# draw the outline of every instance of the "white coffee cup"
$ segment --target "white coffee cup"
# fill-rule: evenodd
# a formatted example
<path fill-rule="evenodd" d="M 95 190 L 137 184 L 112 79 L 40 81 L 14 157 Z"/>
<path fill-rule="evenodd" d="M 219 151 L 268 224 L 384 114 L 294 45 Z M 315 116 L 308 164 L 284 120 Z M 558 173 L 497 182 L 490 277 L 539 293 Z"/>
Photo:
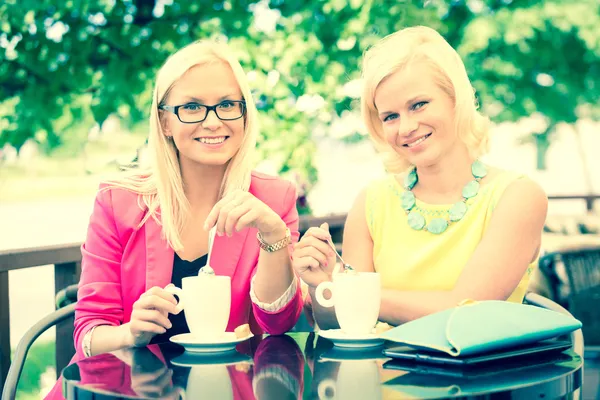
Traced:
<path fill-rule="evenodd" d="M 316 301 L 325 308 L 335 306 L 335 313 L 340 327 L 344 333 L 351 335 L 363 335 L 371 333 L 377 322 L 379 314 L 381 299 L 381 283 L 379 274 L 372 272 L 344 273 L 333 273 L 332 282 L 323 282 L 316 287 Z M 328 288 L 331 293 L 331 298 L 327 299 L 322 295 Z"/>
<path fill-rule="evenodd" d="M 180 298 L 176 307 L 180 310 L 185 310 L 185 316 L 188 327 L 191 333 L 198 339 L 213 339 L 221 337 L 226 330 L 229 319 L 231 303 L 231 280 L 229 276 L 201 275 L 182 278 L 182 289 L 171 285 L 164 289 Z"/>

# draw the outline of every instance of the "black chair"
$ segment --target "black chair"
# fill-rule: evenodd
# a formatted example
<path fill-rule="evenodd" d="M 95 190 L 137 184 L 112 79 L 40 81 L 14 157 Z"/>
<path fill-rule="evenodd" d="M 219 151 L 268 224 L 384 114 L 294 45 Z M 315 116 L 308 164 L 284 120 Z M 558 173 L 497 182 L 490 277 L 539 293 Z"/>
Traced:
<path fill-rule="evenodd" d="M 58 292 L 55 299 L 57 310 L 48 315 L 38 322 L 27 331 L 20 340 L 11 361 L 9 369 L 2 393 L 1 400 L 14 400 L 16 396 L 17 387 L 29 350 L 37 338 L 49 328 L 73 317 L 75 312 L 75 305 L 77 298 L 77 285 L 70 285 L 70 286 Z"/>
<path fill-rule="evenodd" d="M 55 299 L 56 309 L 59 309 L 65 306 L 76 302 L 77 298 L 78 284 L 73 284 L 61 290 L 56 294 Z"/>
<path fill-rule="evenodd" d="M 581 321 L 584 325 L 583 329 L 588 345 L 592 345 L 596 350 L 600 350 L 600 308 L 596 305 L 600 303 L 600 248 L 594 245 L 548 253 L 539 259 L 540 271 L 546 276 L 550 284 L 553 299 L 567 309 L 573 316 Z M 560 269 L 564 267 L 564 272 Z"/>
<path fill-rule="evenodd" d="M 4 386 L 2 394 L 2 400 L 15 400 L 17 387 L 29 349 L 38 337 L 49 328 L 64 320 L 73 317 L 75 310 L 75 304 L 71 304 L 53 312 L 45 317 L 28 330 L 20 340 L 13 356 Z"/>
<path fill-rule="evenodd" d="M 533 292 L 526 293 L 523 303 L 558 312 L 572 317 L 571 313 L 559 304 L 545 297 Z M 573 350 L 583 356 L 584 352 L 584 337 L 581 329 L 579 329 L 569 334 Z"/>

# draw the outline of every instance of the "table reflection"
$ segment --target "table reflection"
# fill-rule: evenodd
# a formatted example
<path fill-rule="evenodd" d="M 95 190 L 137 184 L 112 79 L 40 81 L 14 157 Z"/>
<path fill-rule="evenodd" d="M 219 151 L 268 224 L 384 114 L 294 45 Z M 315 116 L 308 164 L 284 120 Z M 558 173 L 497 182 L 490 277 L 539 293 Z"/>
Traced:
<path fill-rule="evenodd" d="M 63 399 L 62 394 L 71 399 L 113 398 L 210 399 L 291 399 L 306 398 L 323 400 L 338 399 L 443 398 L 459 397 L 488 398 L 492 393 L 516 399 L 577 397 L 580 393 L 582 377 L 582 358 L 572 351 L 526 362 L 520 359 L 512 364 L 506 361 L 472 371 L 430 365 L 392 361 L 381 353 L 382 349 L 344 350 L 334 347 L 330 341 L 312 333 L 295 333 L 281 336 L 256 337 L 238 345 L 235 352 L 223 354 L 186 354 L 181 347 L 170 343 L 124 350 L 80 360 L 63 370 L 62 378 L 47 399 Z M 309 378 L 305 380 L 305 370 Z"/>
<path fill-rule="evenodd" d="M 77 391 L 92 391 L 99 394 L 138 398 L 185 399 L 296 399 L 302 397 L 303 391 L 304 356 L 301 349 L 294 339 L 289 336 L 268 336 L 253 339 L 240 345 L 235 352 L 223 354 L 193 354 L 184 352 L 179 346 L 169 344 L 153 345 L 142 348 L 126 349 L 81 360 L 65 369 L 62 377 L 68 382 L 65 386 L 68 395 Z M 55 389 L 47 398 L 56 399 L 62 398 Z"/>

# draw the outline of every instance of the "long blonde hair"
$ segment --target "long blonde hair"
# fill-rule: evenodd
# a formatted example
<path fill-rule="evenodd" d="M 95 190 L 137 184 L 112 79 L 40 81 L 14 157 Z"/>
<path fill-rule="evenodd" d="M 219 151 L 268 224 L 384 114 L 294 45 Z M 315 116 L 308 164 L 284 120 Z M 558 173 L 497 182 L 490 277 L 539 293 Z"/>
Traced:
<path fill-rule="evenodd" d="M 417 62 L 427 64 L 433 72 L 436 84 L 452 98 L 454 104 L 456 131 L 459 137 L 467 147 L 471 157 L 476 158 L 487 152 L 489 137 L 489 119 L 478 112 L 478 106 L 474 91 L 461 58 L 457 53 L 439 33 L 428 27 L 418 26 L 403 29 L 385 37 L 364 53 L 362 67 L 363 89 L 361 104 L 363 118 L 370 135 L 376 147 L 384 156 L 384 163 L 387 171 L 394 174 L 404 172 L 410 165 L 408 161 L 397 153 L 385 140 L 382 126 L 374 101 L 375 92 L 379 84 L 390 75 Z"/>
<path fill-rule="evenodd" d="M 220 190 L 219 198 L 236 189 L 249 190 L 254 152 L 258 130 L 257 111 L 246 76 L 237 58 L 227 44 L 221 42 L 201 40 L 184 47 L 169 57 L 157 73 L 150 115 L 148 147 L 151 158 L 150 169 L 132 171 L 117 179 L 109 182 L 109 187 L 120 187 L 138 194 L 139 206 L 148 210 L 140 226 L 152 216 L 162 227 L 162 232 L 168 243 L 175 250 L 182 249 L 181 235 L 190 211 L 189 202 L 185 194 L 180 168 L 177 149 L 173 141 L 165 136 L 161 122 L 161 112 L 158 107 L 165 102 L 174 84 L 192 67 L 208 63 L 221 62 L 230 66 L 241 90 L 246 106 L 244 137 L 239 150 L 228 163 Z"/>

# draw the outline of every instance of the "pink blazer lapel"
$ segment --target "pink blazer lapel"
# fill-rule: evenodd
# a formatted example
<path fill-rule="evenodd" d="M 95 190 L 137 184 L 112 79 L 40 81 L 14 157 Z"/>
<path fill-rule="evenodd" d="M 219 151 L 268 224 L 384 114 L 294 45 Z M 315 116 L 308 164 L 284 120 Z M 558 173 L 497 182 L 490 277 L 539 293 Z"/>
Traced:
<path fill-rule="evenodd" d="M 245 229 L 239 232 L 235 232 L 231 237 L 223 236 L 215 236 L 211 258 L 209 261 L 210 266 L 214 269 L 216 275 L 224 275 L 232 277 L 239 261 L 246 240 L 251 229 Z"/>
<path fill-rule="evenodd" d="M 168 244 L 161 234 L 162 228 L 153 218 L 149 218 L 147 222 L 144 224 L 146 245 L 146 290 L 155 286 L 164 287 L 170 283 L 172 278 L 172 269 L 174 258 L 174 251 Z"/>

